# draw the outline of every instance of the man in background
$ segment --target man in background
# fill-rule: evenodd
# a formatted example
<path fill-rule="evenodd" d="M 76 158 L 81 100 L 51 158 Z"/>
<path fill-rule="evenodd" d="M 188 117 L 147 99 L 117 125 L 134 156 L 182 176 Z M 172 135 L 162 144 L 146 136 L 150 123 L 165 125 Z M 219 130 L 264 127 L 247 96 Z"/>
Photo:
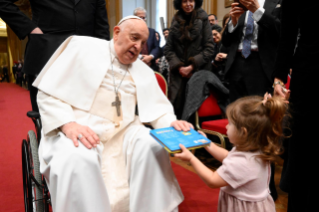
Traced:
<path fill-rule="evenodd" d="M 166 41 L 167 40 L 169 33 L 169 28 L 164 28 L 163 30 L 163 34 Z"/>
<path fill-rule="evenodd" d="M 147 41 L 144 45 L 140 54 L 140 59 L 149 66 L 152 67 L 156 66 L 155 65 L 155 60 L 159 57 L 160 53 L 160 50 L 158 42 L 156 38 L 155 31 L 155 30 L 149 27 L 148 26 L 149 32 L 149 36 Z M 147 11 L 142 7 L 137 7 L 134 11 L 134 15 L 142 19 L 146 22 L 147 14 L 146 16 Z"/>
<path fill-rule="evenodd" d="M 217 25 L 218 21 L 218 19 L 216 15 L 214 14 L 210 14 L 209 16 L 208 14 L 208 19 L 211 26 L 216 25 Z"/>
<path fill-rule="evenodd" d="M 94 1 L 86 0 L 57 0 L 53 1 L 49 0 L 30 0 L 32 11 L 32 21 L 24 13 L 19 10 L 18 6 L 14 4 L 17 0 L 1 0 L 0 5 L 0 16 L 10 27 L 21 40 L 28 36 L 28 42 L 25 54 L 25 62 L 23 70 L 28 76 L 28 84 L 30 92 L 31 102 L 33 111 L 39 111 L 36 101 L 36 97 L 38 90 L 32 86 L 33 81 L 40 72 L 48 60 L 57 48 L 65 39 L 71 35 L 82 35 L 95 37 L 103 39 L 109 40 L 109 26 L 107 16 L 106 5 L 105 0 L 98 0 Z"/>

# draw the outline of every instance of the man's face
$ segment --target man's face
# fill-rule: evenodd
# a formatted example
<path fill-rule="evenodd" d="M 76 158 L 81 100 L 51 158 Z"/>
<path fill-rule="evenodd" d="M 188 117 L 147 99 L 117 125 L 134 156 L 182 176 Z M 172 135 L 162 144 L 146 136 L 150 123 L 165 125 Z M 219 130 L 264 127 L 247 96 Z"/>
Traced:
<path fill-rule="evenodd" d="M 163 32 L 165 39 L 167 39 L 169 35 L 169 30 L 167 30 Z"/>
<path fill-rule="evenodd" d="M 146 22 L 146 13 L 142 11 L 137 11 L 136 14 L 136 16 L 140 17 L 142 19 Z"/>
<path fill-rule="evenodd" d="M 214 15 L 212 15 L 208 17 L 209 22 L 212 27 L 214 25 L 217 24 L 217 20 L 216 20 Z"/>
<path fill-rule="evenodd" d="M 134 62 L 137 58 L 143 46 L 148 39 L 149 33 L 146 23 L 140 20 L 134 19 L 129 19 L 124 22 L 119 26 L 114 27 L 113 35 L 114 43 L 114 47 L 118 57 L 119 61 L 123 64 L 130 64 Z"/>

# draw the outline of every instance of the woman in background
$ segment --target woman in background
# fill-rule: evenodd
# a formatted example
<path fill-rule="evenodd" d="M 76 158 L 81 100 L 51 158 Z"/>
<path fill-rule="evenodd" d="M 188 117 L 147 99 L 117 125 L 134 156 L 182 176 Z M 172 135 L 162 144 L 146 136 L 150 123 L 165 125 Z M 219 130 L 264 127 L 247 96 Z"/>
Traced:
<path fill-rule="evenodd" d="M 211 62 L 213 58 L 214 47 L 210 24 L 209 23 L 207 13 L 201 8 L 203 0 L 173 0 L 174 6 L 177 11 L 172 21 L 169 36 L 164 50 L 164 54 L 169 63 L 170 71 L 169 98 L 173 105 L 177 118 L 180 119 L 182 115 L 185 99 L 185 90 L 187 82 L 194 72 L 201 70 L 211 70 Z"/>

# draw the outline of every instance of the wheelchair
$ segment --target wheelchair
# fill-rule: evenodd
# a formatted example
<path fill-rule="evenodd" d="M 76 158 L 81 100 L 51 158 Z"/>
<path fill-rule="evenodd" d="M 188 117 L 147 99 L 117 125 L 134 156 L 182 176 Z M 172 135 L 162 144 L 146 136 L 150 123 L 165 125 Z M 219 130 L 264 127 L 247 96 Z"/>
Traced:
<path fill-rule="evenodd" d="M 36 133 L 31 130 L 28 132 L 27 139 L 22 141 L 22 154 L 23 182 L 24 198 L 25 208 L 25 212 L 49 212 L 51 207 L 50 195 L 44 176 L 41 175 L 40 170 L 40 165 L 38 153 L 38 148 L 41 138 L 41 130 L 42 126 L 39 112 L 29 111 L 27 114 L 28 117 L 32 119 L 36 129 Z"/>

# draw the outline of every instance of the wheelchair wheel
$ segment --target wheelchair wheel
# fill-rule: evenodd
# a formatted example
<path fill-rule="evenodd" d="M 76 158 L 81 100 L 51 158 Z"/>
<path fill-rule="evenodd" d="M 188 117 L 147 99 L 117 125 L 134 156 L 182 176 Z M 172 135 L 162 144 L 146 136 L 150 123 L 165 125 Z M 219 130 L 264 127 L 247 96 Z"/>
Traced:
<path fill-rule="evenodd" d="M 43 188 L 42 181 L 42 177 L 40 171 L 40 165 L 38 155 L 38 143 L 34 132 L 29 130 L 28 135 L 28 140 L 23 142 L 23 169 L 24 191 L 25 207 L 26 211 L 39 212 L 43 212 L 44 210 Z"/>

